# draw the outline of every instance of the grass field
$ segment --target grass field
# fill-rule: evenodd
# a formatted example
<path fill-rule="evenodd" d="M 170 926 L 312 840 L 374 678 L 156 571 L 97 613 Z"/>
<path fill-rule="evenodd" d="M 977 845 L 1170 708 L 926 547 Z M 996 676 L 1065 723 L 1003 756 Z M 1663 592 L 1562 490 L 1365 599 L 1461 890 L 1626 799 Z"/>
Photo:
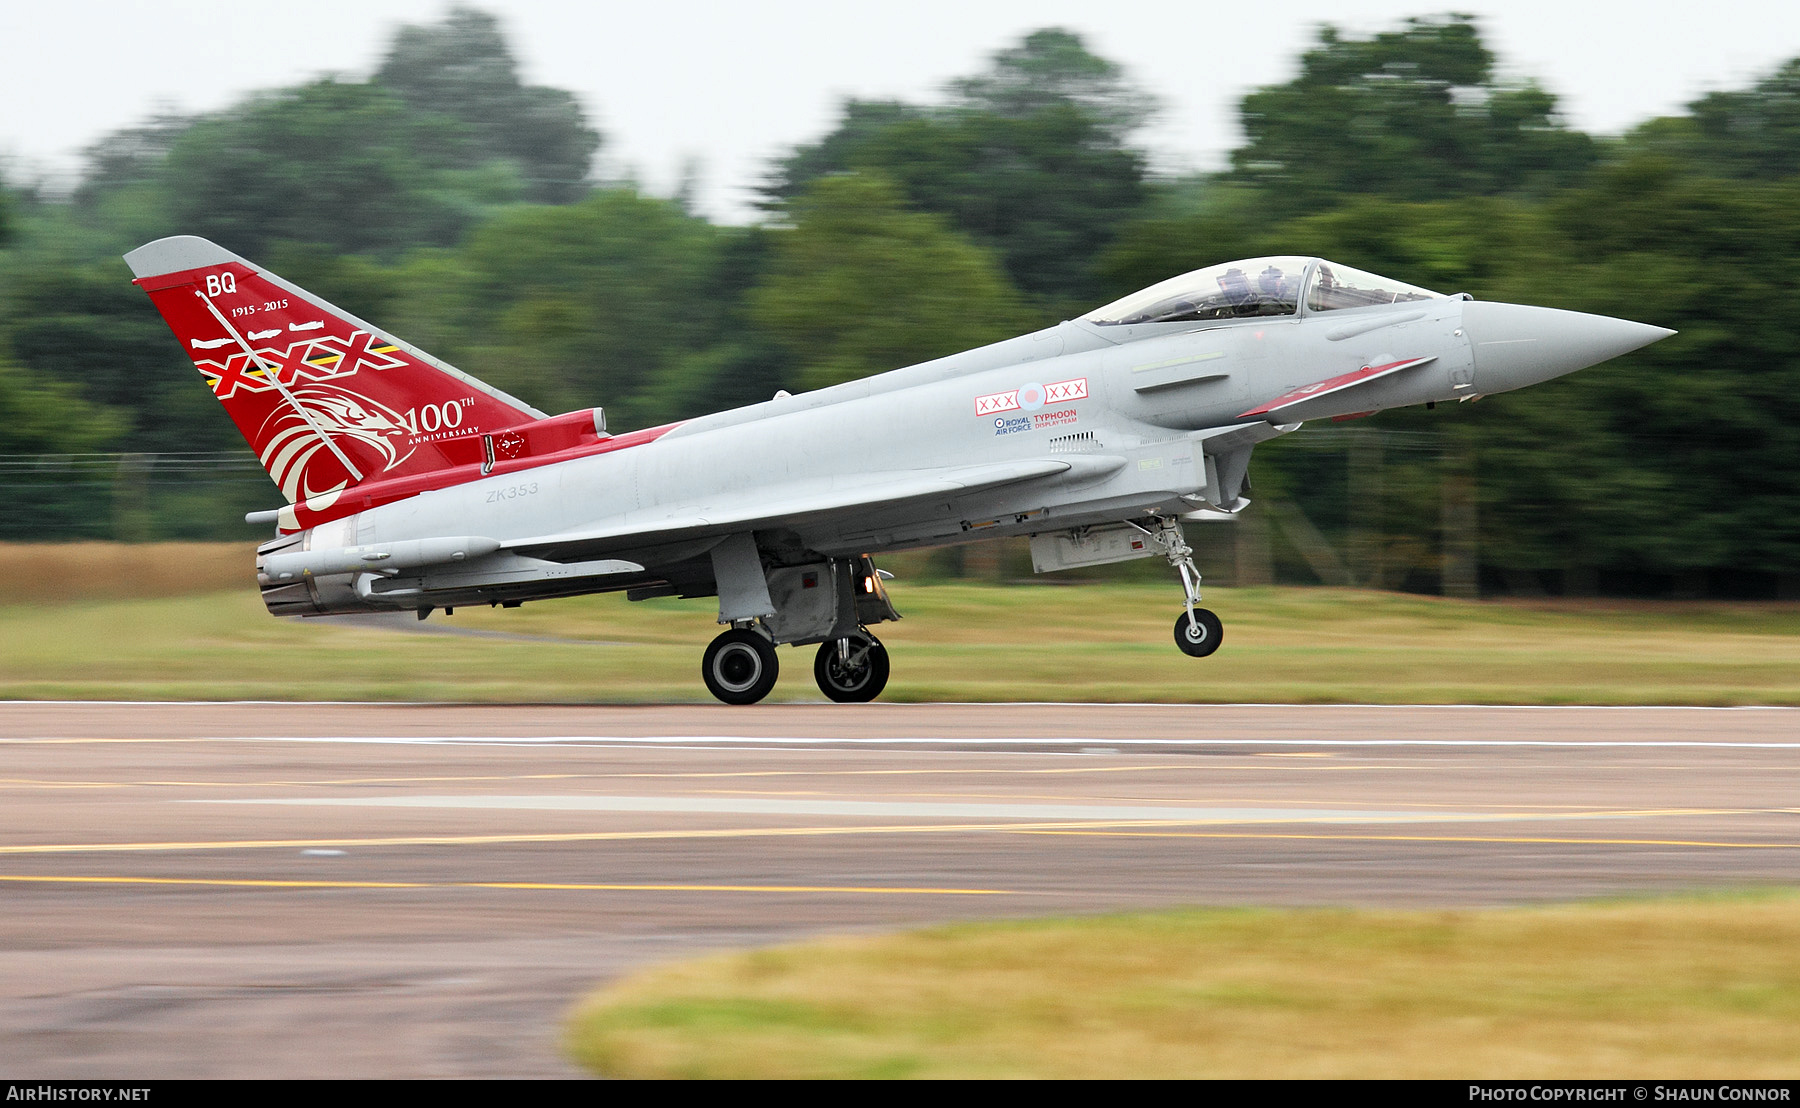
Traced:
<path fill-rule="evenodd" d="M 1226 622 L 1220 652 L 1200 661 L 1177 653 L 1170 634 L 1181 596 L 1176 583 L 1055 585 L 1047 578 L 1014 587 L 913 583 L 903 576 L 891 586 L 904 620 L 878 629 L 894 660 L 886 700 L 1254 702 L 1800 704 L 1800 604 L 1453 601 L 1412 595 L 1318 588 L 1208 589 L 1207 602 Z M 462 607 L 454 617 L 280 620 L 268 616 L 255 592 L 245 547 L 135 547 L 0 547 L 0 698 L 137 699 L 309 699 L 620 703 L 709 700 L 698 678 L 700 651 L 716 631 L 713 600 L 629 602 L 616 595 L 537 603 L 513 611 Z M 784 677 L 772 699 L 815 700 L 810 648 L 780 651 Z"/>
<path fill-rule="evenodd" d="M 617 1077 L 1462 1078 L 1793 1078 L 1800 1067 L 1800 896 L 1786 893 L 1478 911 L 1398 911 L 1208 909 L 1085 919 L 956 925 L 888 937 L 820 942 L 684 962 L 638 975 L 596 995 L 571 1019 L 569 1053 L 596 1073 Z"/>

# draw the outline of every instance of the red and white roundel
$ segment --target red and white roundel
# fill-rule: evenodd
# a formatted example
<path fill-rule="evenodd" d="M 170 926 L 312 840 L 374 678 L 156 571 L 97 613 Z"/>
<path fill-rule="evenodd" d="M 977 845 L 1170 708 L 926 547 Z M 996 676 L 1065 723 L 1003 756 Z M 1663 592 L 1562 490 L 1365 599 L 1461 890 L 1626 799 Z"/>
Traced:
<path fill-rule="evenodd" d="M 975 398 L 975 411 L 977 415 L 987 415 L 1014 410 L 1035 411 L 1048 402 L 1066 403 L 1088 398 L 1088 379 L 1084 377 L 1046 384 L 1028 383 L 1015 390 L 982 395 Z"/>

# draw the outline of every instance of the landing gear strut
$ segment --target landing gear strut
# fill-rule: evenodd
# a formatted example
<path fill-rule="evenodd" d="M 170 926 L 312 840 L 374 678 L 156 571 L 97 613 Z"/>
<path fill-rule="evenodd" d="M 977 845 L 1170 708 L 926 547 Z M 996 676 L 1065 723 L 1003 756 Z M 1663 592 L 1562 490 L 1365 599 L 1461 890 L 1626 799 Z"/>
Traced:
<path fill-rule="evenodd" d="M 859 703 L 872 701 L 884 690 L 890 671 L 888 654 L 881 642 L 865 630 L 859 630 L 858 635 L 821 642 L 814 664 L 815 679 L 822 692 L 831 700 L 842 703 Z"/>
<path fill-rule="evenodd" d="M 756 703 L 766 697 L 775 685 L 779 669 L 774 644 L 767 635 L 749 627 L 736 627 L 718 635 L 704 653 L 702 667 L 703 679 L 709 691 L 724 703 L 744 705 Z"/>
<path fill-rule="evenodd" d="M 1192 560 L 1192 548 L 1187 544 L 1179 519 L 1157 518 L 1155 530 L 1141 527 L 1180 575 L 1185 595 L 1185 609 L 1174 625 L 1174 636 L 1177 646 L 1186 654 L 1193 657 L 1205 657 L 1217 650 L 1222 641 L 1222 623 L 1212 611 L 1199 607 L 1201 576 Z"/>

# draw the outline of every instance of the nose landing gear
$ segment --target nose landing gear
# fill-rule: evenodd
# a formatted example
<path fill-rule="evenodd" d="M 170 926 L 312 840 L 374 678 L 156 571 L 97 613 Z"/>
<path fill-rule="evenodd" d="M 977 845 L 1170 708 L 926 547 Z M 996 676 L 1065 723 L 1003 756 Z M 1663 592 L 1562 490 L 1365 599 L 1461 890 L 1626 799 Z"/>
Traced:
<path fill-rule="evenodd" d="M 1185 610 L 1175 623 L 1174 636 L 1178 648 L 1191 657 L 1205 657 L 1216 651 L 1222 642 L 1222 621 L 1211 611 L 1199 606 L 1201 576 L 1192 560 L 1192 548 L 1187 544 L 1179 519 L 1158 518 L 1155 531 L 1144 527 L 1146 533 L 1180 575 L 1185 595 Z"/>
<path fill-rule="evenodd" d="M 1174 626 L 1174 636 L 1177 646 L 1186 654 L 1193 657 L 1204 657 L 1216 651 L 1222 640 L 1222 623 L 1212 611 L 1202 608 L 1193 608 L 1178 616 Z"/>

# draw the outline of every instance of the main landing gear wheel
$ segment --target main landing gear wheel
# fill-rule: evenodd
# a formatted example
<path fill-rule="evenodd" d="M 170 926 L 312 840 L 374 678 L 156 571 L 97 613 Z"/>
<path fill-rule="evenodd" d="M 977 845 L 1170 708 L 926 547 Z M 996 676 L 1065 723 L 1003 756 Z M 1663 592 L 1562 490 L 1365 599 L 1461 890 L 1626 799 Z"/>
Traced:
<path fill-rule="evenodd" d="M 774 644 L 770 639 L 754 630 L 739 628 L 723 632 L 712 641 L 703 655 L 702 674 L 708 690 L 718 699 L 726 703 L 744 705 L 756 703 L 766 697 L 776 684 L 779 669 Z"/>
<path fill-rule="evenodd" d="M 890 666 L 887 652 L 879 640 L 866 633 L 860 636 L 822 642 L 814 661 L 814 677 L 822 692 L 831 700 L 842 703 L 858 703 L 872 701 L 882 692 L 889 678 Z"/>
<path fill-rule="evenodd" d="M 1212 611 L 1202 608 L 1192 610 L 1192 621 L 1186 611 L 1179 616 L 1174 627 L 1174 637 L 1177 645 L 1185 654 L 1195 657 L 1205 657 L 1217 650 L 1222 641 L 1222 623 Z"/>

